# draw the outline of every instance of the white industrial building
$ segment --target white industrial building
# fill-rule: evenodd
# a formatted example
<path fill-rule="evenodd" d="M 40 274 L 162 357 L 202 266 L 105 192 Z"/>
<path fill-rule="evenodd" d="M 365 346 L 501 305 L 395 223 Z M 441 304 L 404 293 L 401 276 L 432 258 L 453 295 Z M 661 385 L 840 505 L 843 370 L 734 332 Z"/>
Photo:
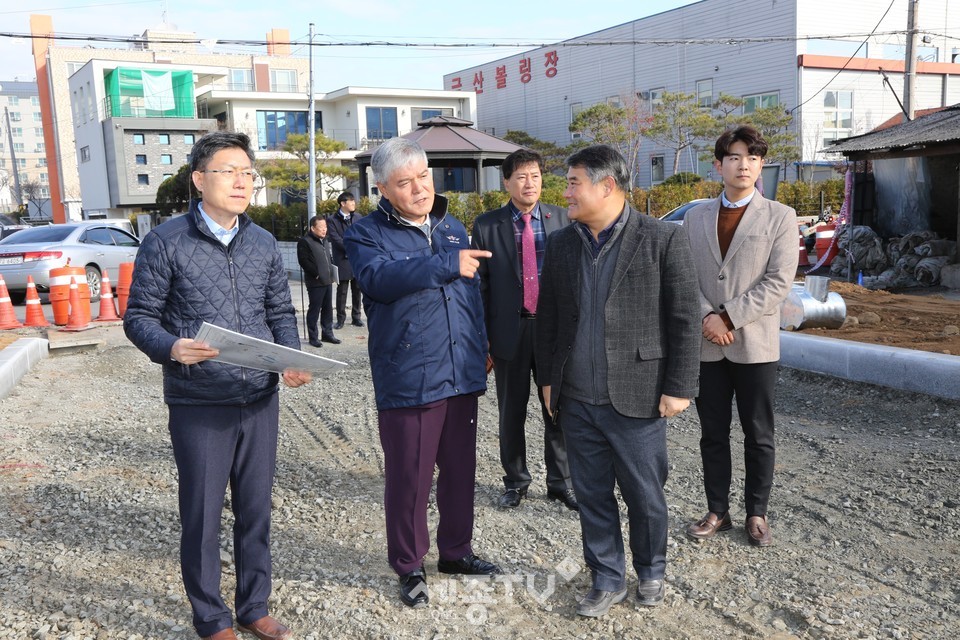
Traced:
<path fill-rule="evenodd" d="M 784 171 L 787 179 L 806 175 L 819 164 L 834 158 L 822 152 L 830 141 L 866 132 L 900 111 L 898 96 L 903 99 L 908 0 L 703 0 L 682 7 L 445 75 L 444 88 L 477 93 L 478 128 L 497 136 L 513 129 L 565 146 L 578 136 L 568 128 L 576 112 L 600 102 L 620 102 L 635 95 L 653 109 L 663 92 L 694 94 L 702 105 L 711 105 L 721 93 L 747 99 L 744 110 L 775 104 L 793 113 L 792 127 L 802 148 L 802 161 Z M 913 106 L 917 109 L 960 103 L 960 7 L 955 0 L 924 0 L 918 3 L 919 57 Z M 637 182 L 641 185 L 655 184 L 672 174 L 674 152 L 645 141 L 640 151 Z M 713 177 L 710 162 L 700 160 L 698 151 L 691 148 L 681 153 L 680 170 Z"/>

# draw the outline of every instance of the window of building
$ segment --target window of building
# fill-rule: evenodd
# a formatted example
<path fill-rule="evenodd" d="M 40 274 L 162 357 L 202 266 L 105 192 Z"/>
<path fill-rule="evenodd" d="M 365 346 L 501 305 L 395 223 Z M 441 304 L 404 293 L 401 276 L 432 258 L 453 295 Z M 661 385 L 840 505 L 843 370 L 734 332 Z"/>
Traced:
<path fill-rule="evenodd" d="M 423 108 L 413 107 L 411 109 L 412 121 L 415 123 L 423 121 L 435 117 L 443 116 L 454 117 L 454 110 L 451 108 Z"/>
<path fill-rule="evenodd" d="M 0 168 L 6 168 L 6 159 L 4 158 L 0 158 Z"/>
<path fill-rule="evenodd" d="M 47 165 L 47 159 L 45 158 L 39 158 L 38 157 L 36 166 L 41 167 L 46 167 Z"/>
<path fill-rule="evenodd" d="M 713 97 L 713 79 L 698 80 L 696 84 L 697 104 L 702 109 L 707 109 L 712 108 L 714 100 Z"/>
<path fill-rule="evenodd" d="M 137 165 L 146 165 L 147 163 L 147 156 L 144 154 L 137 154 L 135 157 L 135 161 Z"/>
<path fill-rule="evenodd" d="M 22 153 L 25 152 L 24 143 L 13 143 L 13 151 Z"/>
<path fill-rule="evenodd" d="M 368 139 L 381 140 L 389 139 L 399 135 L 398 128 L 397 109 L 393 107 L 366 107 L 366 126 L 367 132 L 366 136 Z"/>
<path fill-rule="evenodd" d="M 297 92 L 297 74 L 296 70 L 286 69 L 271 69 L 270 73 L 271 91 L 278 92 Z"/>
<path fill-rule="evenodd" d="M 170 143 L 170 135 L 168 134 L 158 134 L 158 140 L 159 144 L 165 145 L 169 145 Z"/>
<path fill-rule="evenodd" d="M 195 142 L 195 135 L 193 134 L 184 134 L 183 139 L 184 144 L 193 145 Z"/>
<path fill-rule="evenodd" d="M 651 179 L 652 183 L 659 183 L 664 181 L 664 156 L 662 155 L 651 156 Z"/>
<path fill-rule="evenodd" d="M 40 173 L 39 175 L 39 179 L 41 183 L 48 183 L 48 174 L 46 173 Z"/>
<path fill-rule="evenodd" d="M 662 105 L 663 99 L 664 87 L 649 90 L 649 100 L 651 108 Z"/>
<path fill-rule="evenodd" d="M 759 109 L 774 107 L 779 104 L 779 92 L 768 93 L 745 96 L 743 98 L 743 113 L 746 114 L 752 113 Z"/>
<path fill-rule="evenodd" d="M 17 160 L 17 164 L 21 169 L 25 169 L 27 165 L 26 159 L 24 158 L 18 158 Z"/>
<path fill-rule="evenodd" d="M 10 121 L 13 122 L 20 122 L 22 118 L 20 113 L 11 111 L 12 112 L 8 112 Z"/>
<path fill-rule="evenodd" d="M 80 62 L 67 62 L 66 65 L 67 73 L 68 77 L 71 76 L 78 70 L 82 67 L 84 63 Z"/>
<path fill-rule="evenodd" d="M 258 150 L 269 150 L 281 148 L 290 134 L 309 134 L 308 121 L 308 111 L 257 111 L 258 137 Z M 315 131 L 322 131 L 322 120 L 320 112 L 315 112 Z"/>
<path fill-rule="evenodd" d="M 825 147 L 835 140 L 849 137 L 853 132 L 853 95 L 852 91 L 825 91 L 823 101 L 823 143 Z"/>
<path fill-rule="evenodd" d="M 583 109 L 582 103 L 571 103 L 570 108 L 570 123 L 572 124 L 576 117 Z M 582 132 L 578 131 L 572 131 L 571 136 L 572 140 L 578 140 L 582 138 Z"/>
<path fill-rule="evenodd" d="M 42 122 L 42 113 L 40 112 L 33 112 L 33 121 L 36 122 Z"/>
<path fill-rule="evenodd" d="M 8 97 L 7 101 L 9 105 L 18 105 L 19 103 L 19 97 L 17 96 L 8 96 Z"/>
<path fill-rule="evenodd" d="M 172 165 L 172 155 L 170 154 L 161 154 L 160 159 L 160 163 L 163 165 Z"/>
<path fill-rule="evenodd" d="M 42 143 L 36 143 L 35 148 L 35 153 L 44 153 L 45 151 L 45 143 L 40 142 Z"/>
<path fill-rule="evenodd" d="M 49 188 L 45 186 L 41 186 L 40 190 L 40 197 L 43 198 L 48 198 L 50 197 L 50 193 Z"/>
<path fill-rule="evenodd" d="M 229 77 L 229 89 L 235 91 L 254 91 L 253 73 L 252 69 L 231 69 Z"/>
<path fill-rule="evenodd" d="M 1 141 L 0 143 L 0 152 L 3 152 L 4 150 L 4 145 Z M 1 131 L 0 131 L 1 134 L 3 132 Z"/>
<path fill-rule="evenodd" d="M 42 137 L 43 135 L 43 128 L 41 127 L 35 127 L 34 130 L 34 135 L 38 137 Z"/>
<path fill-rule="evenodd" d="M 142 185 L 144 186 L 149 185 L 149 174 L 137 174 L 137 181 L 138 185 Z"/>
<path fill-rule="evenodd" d="M 80 156 L 81 162 L 86 162 L 90 160 L 90 150 L 89 146 L 85 146 L 80 148 Z"/>
<path fill-rule="evenodd" d="M 174 177 L 174 175 L 169 173 L 166 173 L 162 175 L 163 182 L 164 181 L 168 179 Z"/>
<path fill-rule="evenodd" d="M 133 136 L 133 145 L 145 145 L 145 138 L 144 134 L 135 133 Z"/>
<path fill-rule="evenodd" d="M 621 104 L 620 96 L 608 96 L 605 101 L 607 104 L 612 106 L 616 108 L 620 108 Z"/>
<path fill-rule="evenodd" d="M 38 96 L 32 96 L 31 99 L 31 105 L 34 106 L 40 106 L 40 101 Z"/>

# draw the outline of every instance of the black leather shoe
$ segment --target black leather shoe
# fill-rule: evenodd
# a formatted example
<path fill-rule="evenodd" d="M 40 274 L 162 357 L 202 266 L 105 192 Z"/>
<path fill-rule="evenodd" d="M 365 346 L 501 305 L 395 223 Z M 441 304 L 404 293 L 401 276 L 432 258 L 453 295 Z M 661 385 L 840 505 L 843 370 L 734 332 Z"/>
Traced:
<path fill-rule="evenodd" d="M 339 321 L 333 325 L 335 330 L 339 330 L 343 328 L 345 322 Z"/>
<path fill-rule="evenodd" d="M 399 577 L 400 595 L 402 602 L 406 605 L 415 608 L 422 608 L 428 604 L 429 598 L 424 569 L 420 568 Z"/>
<path fill-rule="evenodd" d="M 495 564 L 482 560 L 472 553 L 458 560 L 446 560 L 440 559 L 438 562 L 438 568 L 439 572 L 449 574 L 476 575 L 498 575 L 502 574 L 502 570 Z"/>
<path fill-rule="evenodd" d="M 351 323 L 351 325 L 357 327 L 361 327 L 361 328 L 365 326 L 363 322 L 360 320 L 356 320 Z"/>
<path fill-rule="evenodd" d="M 577 610 L 577 614 L 581 616 L 592 617 L 599 617 L 605 615 L 612 605 L 622 602 L 625 599 L 627 592 L 626 588 L 618 591 L 607 591 L 595 589 L 591 589 L 578 605 Z"/>
<path fill-rule="evenodd" d="M 665 592 L 665 584 L 663 579 L 652 579 L 650 580 L 640 580 L 637 589 L 637 599 L 639 605 L 650 607 L 656 606 L 663 600 Z"/>
<path fill-rule="evenodd" d="M 507 488 L 498 500 L 498 506 L 501 508 L 516 508 L 527 494 L 527 488 L 518 489 L 514 488 L 513 489 Z"/>
<path fill-rule="evenodd" d="M 579 511 L 579 505 L 574 492 L 572 489 L 567 489 L 561 492 L 548 491 L 548 498 L 551 500 L 559 501 L 569 509 L 575 511 Z"/>
<path fill-rule="evenodd" d="M 315 339 L 311 339 L 309 342 L 310 346 L 317 347 L 315 348 L 320 348 L 324 345 L 320 341 Z"/>
<path fill-rule="evenodd" d="M 339 344 L 343 341 L 333 336 L 324 336 L 321 338 L 323 342 L 327 342 L 333 344 Z"/>

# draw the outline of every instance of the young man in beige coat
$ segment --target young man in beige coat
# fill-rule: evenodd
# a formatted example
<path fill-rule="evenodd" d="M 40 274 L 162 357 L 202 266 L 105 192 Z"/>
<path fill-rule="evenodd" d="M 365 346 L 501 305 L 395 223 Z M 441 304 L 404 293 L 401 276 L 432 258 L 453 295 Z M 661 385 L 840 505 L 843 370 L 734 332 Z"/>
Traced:
<path fill-rule="evenodd" d="M 699 394 L 695 402 L 701 423 L 701 448 L 708 513 L 686 529 L 689 536 L 702 541 L 732 527 L 729 506 L 731 471 L 730 431 L 734 396 L 744 435 L 746 534 L 751 545 L 766 546 L 773 542 L 766 516 L 775 463 L 773 399 L 779 356 L 779 307 L 790 291 L 798 265 L 796 213 L 792 208 L 764 198 L 755 188 L 768 147 L 758 131 L 747 125 L 725 131 L 716 142 L 714 165 L 723 178 L 724 190 L 720 196 L 689 211 L 684 222 L 694 255 L 701 293 L 702 340 Z"/>

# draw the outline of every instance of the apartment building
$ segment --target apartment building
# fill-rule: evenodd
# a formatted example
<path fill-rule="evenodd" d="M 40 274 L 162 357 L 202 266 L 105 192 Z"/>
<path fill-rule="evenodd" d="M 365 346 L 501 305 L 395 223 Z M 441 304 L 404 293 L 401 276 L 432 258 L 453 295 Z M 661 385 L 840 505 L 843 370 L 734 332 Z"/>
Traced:
<path fill-rule="evenodd" d="M 50 217 L 50 188 L 40 102 L 36 83 L 0 80 L 0 212 L 7 213 L 21 211 L 32 217 Z"/>

